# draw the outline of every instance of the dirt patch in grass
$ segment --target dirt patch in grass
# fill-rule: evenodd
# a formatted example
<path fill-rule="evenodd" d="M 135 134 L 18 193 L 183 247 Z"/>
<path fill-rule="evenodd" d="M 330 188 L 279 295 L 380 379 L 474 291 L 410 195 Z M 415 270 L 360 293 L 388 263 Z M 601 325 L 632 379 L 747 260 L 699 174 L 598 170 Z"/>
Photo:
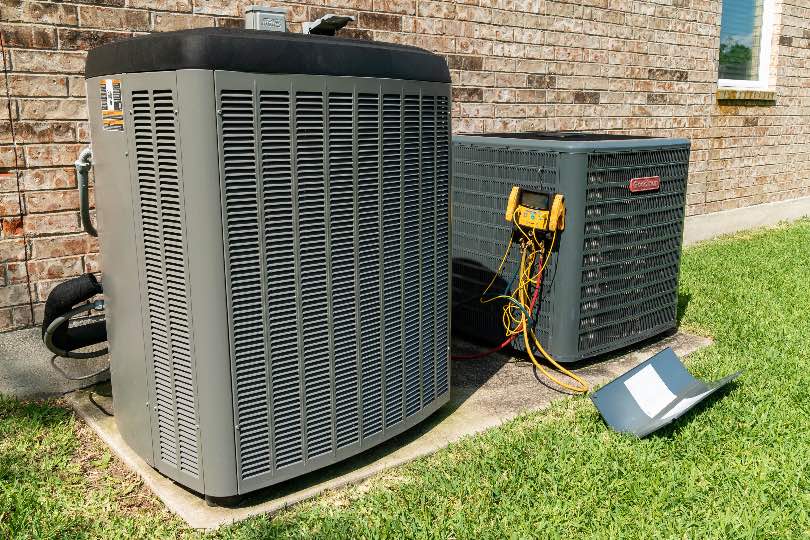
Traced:
<path fill-rule="evenodd" d="M 127 467 L 106 445 L 84 421 L 74 415 L 74 429 L 77 443 L 72 462 L 86 479 L 89 485 L 112 496 L 112 502 L 118 506 L 122 515 L 135 518 L 148 514 L 152 516 L 163 513 L 167 518 L 171 516 L 162 503 L 142 481 L 138 475 Z M 65 400 L 57 400 L 55 405 L 68 410 L 73 414 Z"/>
<path fill-rule="evenodd" d="M 371 491 L 376 489 L 389 490 L 408 483 L 412 481 L 412 477 L 408 475 L 402 470 L 396 470 L 392 471 L 384 472 L 355 484 L 346 487 L 328 491 L 310 504 L 335 508 L 345 508 Z"/>

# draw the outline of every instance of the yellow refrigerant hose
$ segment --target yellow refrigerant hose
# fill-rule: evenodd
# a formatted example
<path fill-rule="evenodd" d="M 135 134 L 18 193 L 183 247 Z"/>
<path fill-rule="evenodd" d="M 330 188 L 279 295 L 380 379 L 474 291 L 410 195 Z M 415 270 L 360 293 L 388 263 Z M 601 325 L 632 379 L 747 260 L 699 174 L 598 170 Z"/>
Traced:
<path fill-rule="evenodd" d="M 520 315 L 520 322 L 522 326 L 523 339 L 527 353 L 532 362 L 543 374 L 547 378 L 559 386 L 574 393 L 586 393 L 589 389 L 588 385 L 582 378 L 565 368 L 546 351 L 531 328 L 525 314 L 521 310 Z M 518 287 L 518 301 L 524 305 L 528 303 L 530 298 L 529 287 L 533 281 L 531 274 L 537 254 L 543 255 L 544 250 L 541 242 L 538 247 L 535 236 L 529 247 L 528 243 L 523 247 L 524 254 L 529 251 L 528 256 L 521 256 L 521 263 L 520 276 L 527 276 L 528 279 L 520 279 Z M 553 375 L 551 371 L 541 364 L 536 357 L 533 350 L 532 342 L 543 357 L 562 374 L 574 381 L 577 384 L 569 384 L 562 381 Z M 556 240 L 556 230 L 552 237 L 551 243 L 547 251 L 548 256 L 544 257 L 542 265 L 537 274 L 537 287 L 541 286 L 542 275 L 548 262 L 554 244 Z"/>
<path fill-rule="evenodd" d="M 455 359 L 469 359 L 487 356 L 503 348 L 522 336 L 528 356 L 537 369 L 548 379 L 560 387 L 574 393 L 587 393 L 589 386 L 582 378 L 560 365 L 544 348 L 535 334 L 532 323 L 532 311 L 539 307 L 538 298 L 544 272 L 548 264 L 557 236 L 557 230 L 554 229 L 550 243 L 546 249 L 545 240 L 537 237 L 537 231 L 533 229 L 530 236 L 520 224 L 518 219 L 514 219 L 515 232 L 520 233 L 520 261 L 516 278 L 517 284 L 511 292 L 507 291 L 500 295 L 487 296 L 497 279 L 501 275 L 516 237 L 511 235 L 496 271 L 480 297 L 481 303 L 487 303 L 497 300 L 505 301 L 502 320 L 507 340 L 491 350 L 472 355 L 456 355 Z M 560 373 L 571 379 L 575 384 L 566 383 L 558 378 L 538 360 L 533 348 Z M 536 274 L 531 275 L 538 257 L 542 260 Z M 530 289 L 533 285 L 536 289 L 530 295 Z"/>
<path fill-rule="evenodd" d="M 498 299 L 508 300 L 504 307 L 503 322 L 506 336 L 511 337 L 518 333 L 522 335 L 527 354 L 534 365 L 545 377 L 560 387 L 575 393 L 586 393 L 590 387 L 582 378 L 565 368 L 550 355 L 541 344 L 534 331 L 530 320 L 532 303 L 529 288 L 533 285 L 538 288 L 542 286 L 542 276 L 550 259 L 551 253 L 557 238 L 557 231 L 553 233 L 548 250 L 542 241 L 538 239 L 534 231 L 530 237 L 516 221 L 516 228 L 521 234 L 521 253 L 517 283 L 512 295 L 502 295 L 486 298 L 482 297 L 482 303 Z M 572 380 L 575 384 L 570 384 L 561 380 L 539 361 L 533 348 L 561 374 Z M 512 244 L 511 238 L 495 277 L 487 288 L 485 295 L 502 269 Z M 532 274 L 538 255 L 542 262 L 536 274 Z"/>

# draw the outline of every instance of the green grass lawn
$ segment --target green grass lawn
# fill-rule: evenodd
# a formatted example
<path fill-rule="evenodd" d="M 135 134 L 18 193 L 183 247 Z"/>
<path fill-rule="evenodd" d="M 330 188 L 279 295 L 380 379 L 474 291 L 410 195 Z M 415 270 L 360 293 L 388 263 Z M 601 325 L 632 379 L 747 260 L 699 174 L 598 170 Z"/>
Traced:
<path fill-rule="evenodd" d="M 659 434 L 640 441 L 608 431 L 587 397 L 567 398 L 541 413 L 528 415 L 355 487 L 325 495 L 272 518 L 256 518 L 219 531 L 215 537 L 245 539 L 272 537 L 338 538 L 419 537 L 452 538 L 810 538 L 810 221 L 692 247 L 684 256 L 681 285 L 684 328 L 713 336 L 716 344 L 688 358 L 687 365 L 696 376 L 711 380 L 741 369 L 745 373 L 723 397 L 690 414 Z M 68 412 L 54 403 L 23 404 L 0 400 L 0 537 L 197 537 L 164 510 Z"/>

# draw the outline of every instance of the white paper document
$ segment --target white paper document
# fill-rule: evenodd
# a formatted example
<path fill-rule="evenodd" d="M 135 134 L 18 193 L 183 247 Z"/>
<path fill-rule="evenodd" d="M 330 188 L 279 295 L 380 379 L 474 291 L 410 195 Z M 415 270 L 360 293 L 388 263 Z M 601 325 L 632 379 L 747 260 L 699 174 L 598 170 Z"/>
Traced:
<path fill-rule="evenodd" d="M 624 384 L 643 412 L 651 418 L 655 416 L 675 400 L 676 396 L 671 391 L 661 378 L 657 371 L 651 365 L 647 365 L 635 374 L 624 381 Z"/>

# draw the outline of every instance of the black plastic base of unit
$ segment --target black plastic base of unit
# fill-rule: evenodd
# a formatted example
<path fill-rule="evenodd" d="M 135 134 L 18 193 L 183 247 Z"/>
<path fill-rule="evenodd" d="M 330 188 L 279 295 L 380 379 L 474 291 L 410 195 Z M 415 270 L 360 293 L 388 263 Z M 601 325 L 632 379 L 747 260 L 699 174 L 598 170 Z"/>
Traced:
<path fill-rule="evenodd" d="M 664 325 L 634 336 L 620 340 L 596 350 L 587 351 L 569 355 L 555 354 L 553 348 L 547 347 L 549 353 L 553 356 L 555 360 L 563 364 L 585 365 L 602 361 L 643 347 L 651 343 L 677 333 L 678 328 L 675 322 L 670 325 Z M 482 338 L 483 336 L 454 330 L 453 338 L 458 338 L 480 347 L 482 351 L 490 348 L 502 342 L 505 338 L 501 335 L 494 340 Z M 528 356 L 522 347 L 507 346 L 499 353 L 527 360 Z M 518 341 L 519 346 L 523 343 Z"/>
<path fill-rule="evenodd" d="M 240 505 L 244 499 L 244 496 L 240 495 L 229 496 L 223 497 L 215 497 L 207 495 L 204 498 L 207 506 L 214 507 L 235 507 Z"/>

